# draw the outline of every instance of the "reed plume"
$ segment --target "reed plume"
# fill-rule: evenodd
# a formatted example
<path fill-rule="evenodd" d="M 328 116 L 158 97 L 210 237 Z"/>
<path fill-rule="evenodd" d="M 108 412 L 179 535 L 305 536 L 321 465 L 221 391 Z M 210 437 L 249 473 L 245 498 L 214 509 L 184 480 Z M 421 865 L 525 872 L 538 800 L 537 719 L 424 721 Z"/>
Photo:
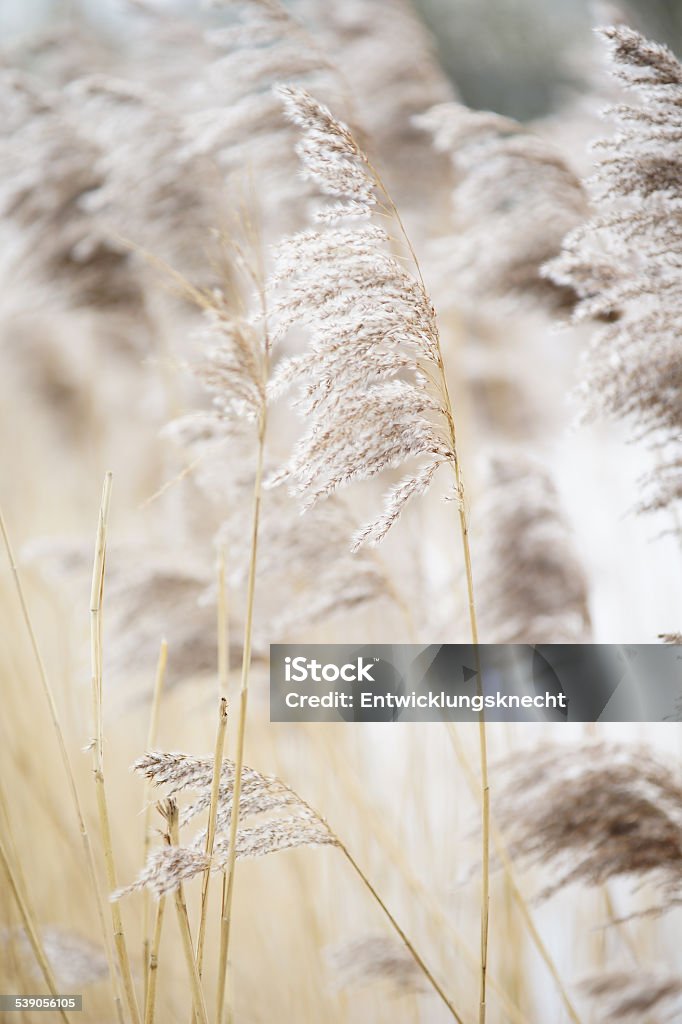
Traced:
<path fill-rule="evenodd" d="M 577 296 L 570 284 L 556 283 L 542 276 L 541 267 L 560 252 L 564 236 L 584 221 L 588 211 L 584 188 L 558 149 L 537 134 L 513 120 L 493 113 L 474 111 L 452 102 L 438 105 L 415 119 L 417 125 L 432 133 L 435 149 L 449 155 L 454 174 L 452 235 L 439 242 L 437 252 L 444 259 L 449 286 L 453 283 L 461 302 L 474 303 L 482 299 L 497 300 L 509 297 L 543 305 L 551 310 L 572 306 Z"/>
<path fill-rule="evenodd" d="M 44 925 L 38 930 L 45 955 L 51 967 L 60 990 L 64 992 L 80 990 L 107 977 L 109 968 L 105 950 L 71 929 L 53 925 Z M 42 984 L 43 978 L 39 970 L 25 929 L 20 927 L 0 929 L 0 946 L 8 956 L 8 946 L 12 946 L 15 955 L 19 956 L 23 969 L 33 983 Z"/>
<path fill-rule="evenodd" d="M 652 1019 L 650 1015 L 655 1013 L 657 1021 L 676 1021 L 682 1011 L 682 979 L 676 975 L 655 970 L 642 970 L 634 973 L 622 970 L 613 970 L 603 974 L 596 975 L 583 984 L 584 991 L 596 1002 L 601 1014 L 600 1019 L 607 1024 L 637 1024 L 645 1019 Z"/>
<path fill-rule="evenodd" d="M 370 935 L 365 937 L 334 946 L 327 951 L 329 962 L 337 977 L 337 984 L 343 988 L 354 988 L 377 981 L 386 981 L 400 994 L 424 991 L 423 979 L 414 961 L 398 943 L 381 935 Z"/>
<path fill-rule="evenodd" d="M 146 886 L 158 896 L 175 890 L 184 881 L 203 873 L 212 862 L 213 868 L 223 870 L 229 865 L 231 855 L 233 804 L 239 798 L 239 823 L 236 834 L 236 859 L 263 856 L 283 849 L 315 845 L 336 845 L 337 841 L 324 821 L 297 794 L 275 777 L 266 776 L 247 766 L 242 767 L 239 793 L 235 784 L 237 768 L 234 761 L 224 758 L 220 766 L 216 840 L 211 858 L 204 851 L 206 831 L 200 830 L 189 847 L 166 846 L 153 851 L 136 883 L 115 893 L 117 899 Z M 164 790 L 170 799 L 187 790 L 198 790 L 198 799 L 181 813 L 180 826 L 185 825 L 210 807 L 214 768 L 214 758 L 194 758 L 184 754 L 149 752 L 133 764 L 133 769 Z M 248 819 L 284 810 L 285 815 L 247 825 Z"/>
<path fill-rule="evenodd" d="M 25 73 L 4 68 L 0 73 L 0 93 L 5 114 L 0 145 L 1 184 L 0 189 L 0 210 L 3 220 L 3 267 L 19 282 L 31 279 L 50 291 L 40 293 L 40 304 L 44 307 L 48 295 L 54 307 L 61 309 L 66 305 L 98 308 L 116 313 L 122 304 L 140 309 L 141 292 L 129 270 L 127 254 L 117 252 L 110 239 L 97 235 L 93 218 L 86 208 L 86 198 L 103 181 L 96 165 L 100 152 L 95 142 L 88 137 L 66 98 Z"/>
<path fill-rule="evenodd" d="M 370 219 L 376 208 L 391 210 L 391 202 L 367 158 L 347 127 L 305 91 L 291 86 L 279 90 L 288 118 L 301 128 L 302 140 L 297 147 L 304 172 L 325 195 L 336 197 L 319 211 L 318 218 L 330 225 L 327 229 L 306 231 L 288 238 L 278 247 L 275 278 L 281 297 L 277 307 L 279 334 L 304 325 L 311 336 L 310 352 L 281 362 L 272 384 L 277 390 L 297 383 L 303 393 L 298 406 L 308 425 L 289 462 L 272 482 L 287 481 L 309 509 L 353 480 L 371 477 L 415 459 L 422 465 L 388 492 L 383 512 L 354 536 L 353 547 L 381 541 L 412 497 L 426 492 L 441 465 L 457 466 L 452 419 L 446 388 L 435 312 L 422 282 L 410 274 L 389 248 L 393 237 L 376 223 L 339 226 L 341 221 Z"/>
<path fill-rule="evenodd" d="M 73 109 L 77 110 L 80 130 L 96 149 L 95 171 L 99 182 L 81 200 L 82 209 L 89 214 L 92 225 L 92 244 L 106 242 L 112 250 L 125 253 L 130 242 L 142 247 L 194 279 L 205 272 L 217 258 L 211 229 L 220 222 L 222 209 L 220 179 L 210 161 L 188 152 L 182 111 L 165 96 L 134 80 L 100 74 L 79 78 L 68 85 L 66 96 Z"/>
<path fill-rule="evenodd" d="M 480 540 L 479 592 L 482 596 L 481 631 L 490 643 L 585 643 L 590 641 L 591 631 L 587 581 L 568 527 L 563 517 L 558 494 L 550 473 L 542 464 L 517 451 L 491 459 L 480 514 L 486 528 Z"/>
<path fill-rule="evenodd" d="M 682 364 L 679 341 L 682 312 L 681 268 L 682 260 L 682 161 L 679 148 L 682 137 L 682 66 L 671 51 L 621 24 L 599 30 L 608 45 L 611 72 L 635 97 L 635 101 L 610 107 L 608 113 L 618 129 L 615 135 L 596 143 L 597 163 L 591 187 L 595 210 L 592 220 L 566 237 L 562 254 L 545 268 L 549 279 L 575 289 L 581 298 L 574 313 L 576 321 L 614 321 L 597 329 L 585 357 L 581 398 L 586 418 L 604 415 L 625 420 L 634 439 L 647 442 L 657 457 L 658 466 L 642 482 L 638 511 L 676 510 L 682 497 L 682 452 L 680 448 Z"/>
<path fill-rule="evenodd" d="M 424 159 L 422 135 L 412 119 L 436 104 L 454 100 L 455 86 L 440 64 L 436 52 L 435 42 L 413 4 L 406 0 L 347 0 L 343 5 L 321 4 L 313 0 L 303 0 L 301 10 L 321 44 L 352 90 L 353 116 L 361 131 L 360 140 L 371 140 L 372 150 L 385 168 L 390 191 L 403 211 L 411 210 L 410 229 L 422 236 L 438 230 L 448 173 L 447 161 L 443 158 Z"/>
<path fill-rule="evenodd" d="M 137 543 L 111 544 L 107 554 L 108 615 L 105 630 L 107 638 L 106 666 L 111 677 L 121 684 L 143 666 L 152 667 L 157 657 L 160 636 L 170 637 L 167 678 L 171 687 L 195 676 L 214 672 L 217 659 L 217 639 L 215 635 L 215 592 L 210 554 L 193 542 L 177 542 L 171 551 L 167 546 Z M 86 546 L 79 541 L 65 538 L 41 538 L 26 545 L 21 554 L 28 564 L 35 565 L 46 579 L 75 596 L 82 593 L 90 558 Z M 233 668 L 241 666 L 243 618 L 235 608 L 230 624 L 230 663 Z M 259 638 L 252 652 L 254 663 L 261 665 L 267 660 L 267 648 Z"/>
<path fill-rule="evenodd" d="M 554 880 L 542 893 L 546 898 L 573 881 L 595 886 L 619 877 L 653 884 L 660 892 L 659 911 L 679 902 L 682 895 L 682 782 L 668 766 L 644 748 L 602 743 L 591 743 L 571 748 L 570 756 L 561 754 L 555 746 L 541 748 L 507 765 L 506 782 L 498 788 L 499 820 L 508 839 L 511 855 L 518 861 L 534 865 L 551 865 Z"/>
<path fill-rule="evenodd" d="M 228 181 L 243 179 L 245 168 L 253 182 L 267 181 L 267 189 L 259 190 L 259 208 L 265 212 L 263 230 L 279 232 L 292 230 L 301 220 L 308 195 L 296 176 L 291 128 L 282 122 L 280 107 L 272 88 L 282 82 L 295 82 L 313 89 L 346 109 L 349 103 L 347 88 L 316 38 L 291 7 L 276 0 L 218 0 L 216 7 L 229 9 L 230 21 L 203 33 L 204 58 L 196 67 L 191 97 L 181 99 L 186 140 L 183 152 L 188 158 L 209 157 Z"/>

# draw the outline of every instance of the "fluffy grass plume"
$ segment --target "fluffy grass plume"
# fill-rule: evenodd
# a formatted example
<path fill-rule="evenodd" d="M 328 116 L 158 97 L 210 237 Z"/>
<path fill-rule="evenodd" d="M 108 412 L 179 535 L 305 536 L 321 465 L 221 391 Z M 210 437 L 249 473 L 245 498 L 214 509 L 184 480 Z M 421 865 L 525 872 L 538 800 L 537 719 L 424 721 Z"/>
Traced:
<path fill-rule="evenodd" d="M 414 459 L 422 463 L 387 494 L 384 511 L 356 534 L 353 547 L 381 541 L 413 496 L 426 492 L 441 465 L 457 466 L 453 423 L 447 395 L 435 312 L 421 278 L 410 273 L 389 246 L 399 244 L 384 227 L 372 220 L 376 211 L 396 212 L 375 170 L 345 124 L 305 91 L 290 86 L 279 90 L 287 115 L 301 129 L 302 139 L 298 146 L 304 174 L 312 179 L 323 193 L 337 200 L 320 208 L 317 219 L 330 226 L 293 235 L 279 246 L 275 279 L 281 295 L 277 310 L 280 334 L 304 325 L 310 334 L 310 352 L 283 362 L 274 384 L 280 387 L 297 383 L 302 393 L 299 407 L 308 425 L 288 465 L 275 480 L 286 480 L 309 508 L 354 480 L 369 478 Z"/>
<path fill-rule="evenodd" d="M 562 254 L 546 267 L 547 276 L 558 284 L 574 288 L 581 298 L 574 315 L 578 321 L 613 321 L 598 329 L 586 354 L 581 392 L 586 416 L 606 415 L 627 421 L 633 437 L 649 443 L 659 464 L 643 482 L 638 506 L 642 511 L 678 510 L 682 496 L 681 396 L 682 386 L 682 155 L 682 67 L 672 52 L 622 24 L 600 30 L 608 46 L 611 72 L 633 96 L 633 102 L 616 105 L 607 112 L 618 128 L 612 136 L 596 144 L 597 164 L 591 187 L 594 213 L 590 221 L 566 237 Z"/>

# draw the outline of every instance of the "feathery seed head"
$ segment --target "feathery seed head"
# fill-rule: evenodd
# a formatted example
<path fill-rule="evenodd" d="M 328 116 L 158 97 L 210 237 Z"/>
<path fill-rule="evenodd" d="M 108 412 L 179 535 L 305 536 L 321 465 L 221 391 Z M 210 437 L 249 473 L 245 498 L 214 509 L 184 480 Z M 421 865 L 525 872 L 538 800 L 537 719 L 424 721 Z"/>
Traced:
<path fill-rule="evenodd" d="M 562 254 L 546 266 L 545 273 L 558 284 L 575 288 L 581 299 L 575 310 L 575 319 L 606 323 L 594 335 L 584 361 L 584 379 L 579 393 L 586 417 L 603 414 L 628 421 L 634 439 L 647 441 L 660 464 L 643 482 L 639 512 L 678 507 L 682 499 L 682 401 L 682 272 L 682 66 L 669 49 L 651 42 L 623 24 L 599 30 L 608 43 L 611 72 L 635 94 L 636 102 L 613 107 L 607 112 L 618 126 L 617 134 L 596 144 L 596 174 L 590 184 L 599 209 L 588 223 L 566 237 Z"/>
<path fill-rule="evenodd" d="M 289 787 L 276 778 L 244 766 L 242 772 L 236 858 L 258 857 L 286 849 L 304 846 L 338 845 L 338 840 L 323 819 Z M 205 855 L 206 830 L 198 831 L 188 847 L 166 846 L 153 852 L 135 883 L 113 894 L 115 899 L 147 887 L 159 896 L 175 889 L 184 881 L 204 872 L 206 868 L 223 869 L 230 858 L 229 841 L 235 778 L 235 763 L 225 758 L 221 766 L 216 824 L 216 838 L 212 860 Z M 185 826 L 210 806 L 213 777 L 213 758 L 197 758 L 186 754 L 150 751 L 136 761 L 131 768 L 165 790 L 168 796 L 161 806 L 172 816 L 178 814 L 174 796 L 189 789 L 198 792 L 198 798 L 181 813 L 180 826 Z M 268 815 L 265 819 L 249 825 L 250 820 Z"/>
<path fill-rule="evenodd" d="M 310 352 L 281 363 L 272 385 L 277 391 L 298 383 L 302 394 L 298 403 L 309 425 L 286 467 L 269 482 L 288 481 L 307 509 L 355 480 L 371 477 L 415 459 L 423 464 L 389 493 L 385 511 L 355 535 L 354 547 L 382 540 L 411 497 L 426 491 L 441 463 L 455 464 L 454 433 L 445 387 L 435 312 L 416 267 L 417 277 L 410 274 L 391 247 L 399 244 L 382 225 L 360 225 L 302 232 L 286 239 L 276 250 L 275 282 L 282 295 L 277 306 L 278 334 L 303 325 L 310 335 Z M 394 215 L 394 226 L 402 228 L 396 210 L 374 170 L 346 127 L 302 89 L 280 89 L 288 117 L 302 129 L 304 139 L 299 151 L 305 170 L 325 193 L 344 196 L 352 206 L 335 205 L 333 219 L 362 212 L 369 216 L 376 200 Z"/>

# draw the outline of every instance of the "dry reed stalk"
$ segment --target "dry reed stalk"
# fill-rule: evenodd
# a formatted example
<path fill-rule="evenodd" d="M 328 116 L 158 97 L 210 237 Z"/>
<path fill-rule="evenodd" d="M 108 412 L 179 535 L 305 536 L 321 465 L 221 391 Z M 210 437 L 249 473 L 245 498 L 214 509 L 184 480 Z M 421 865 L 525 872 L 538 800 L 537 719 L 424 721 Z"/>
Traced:
<path fill-rule="evenodd" d="M 194 1011 L 198 1024 L 208 1024 L 208 1017 L 197 964 L 194 953 L 194 949 L 182 882 L 178 882 L 174 892 L 174 898 L 185 958 L 190 978 Z M 159 805 L 159 810 L 165 818 L 168 827 L 169 845 L 179 847 L 179 821 L 177 805 L 173 799 L 168 799 Z"/>
<path fill-rule="evenodd" d="M 161 643 L 157 665 L 147 741 L 149 747 L 156 747 L 160 705 L 166 672 L 168 648 L 165 638 Z M 148 1001 L 148 988 L 152 967 L 150 957 L 150 898 L 146 889 L 143 894 L 143 957 L 144 981 L 144 1004 L 146 1009 Z M 143 864 L 147 859 L 150 847 L 151 811 L 150 788 L 149 783 L 145 780 L 143 801 L 144 813 L 143 852 Z"/>
<path fill-rule="evenodd" d="M 218 561 L 218 589 L 217 612 L 218 656 L 219 708 L 214 757 L 214 765 L 205 849 L 207 859 L 212 857 L 216 832 L 222 762 L 228 717 L 229 633 L 225 570 L 225 548 L 221 545 Z M 210 878 L 210 865 L 203 875 L 201 895 L 201 913 L 197 944 L 197 964 L 200 977 L 202 973 Z"/>
<path fill-rule="evenodd" d="M 93 852 L 63 731 L 52 689 L 32 623 L 18 569 L 2 512 L 0 508 L 0 529 L 19 601 L 22 615 L 38 670 L 38 674 L 59 748 L 60 755 L 68 783 L 70 797 L 73 805 L 84 850 L 89 877 L 95 896 L 99 922 L 103 937 L 107 957 L 112 988 L 112 995 L 118 1021 L 122 1024 L 123 1014 L 120 996 L 118 992 L 118 980 L 109 932 L 105 922 L 104 904 L 98 881 Z"/>
<path fill-rule="evenodd" d="M 105 786 L 103 756 L 102 655 L 102 609 L 106 554 L 106 535 L 111 493 L 112 474 L 107 472 L 104 482 L 96 537 L 91 594 L 91 664 L 94 738 L 92 747 L 94 779 L 107 882 L 110 893 L 118 888 L 109 814 Z M 120 908 L 117 902 L 110 901 L 110 905 L 115 947 L 128 1011 L 133 1024 L 141 1024 Z"/>
<path fill-rule="evenodd" d="M 34 914 L 21 888 L 12 866 L 5 846 L 0 835 L 0 858 L 21 917 L 24 928 L 39 967 L 52 996 L 58 997 L 59 993 L 53 973 L 45 952 L 37 929 L 34 922 Z M 65 1024 L 69 1024 L 70 1020 L 65 1010 L 60 1007 L 59 1014 Z"/>
<path fill-rule="evenodd" d="M 158 975 L 158 965 L 161 937 L 165 911 L 166 897 L 164 893 L 158 897 L 155 919 L 153 936 L 149 952 L 147 979 L 145 994 L 144 1024 L 153 1024 L 155 1015 L 157 979 Z M 167 830 L 163 837 L 165 843 L 170 846 L 170 835 Z M 144 897 L 148 899 L 148 890 L 144 888 Z"/>
<path fill-rule="evenodd" d="M 214 848 L 219 799 L 222 763 L 228 717 L 227 700 L 225 696 L 221 696 L 219 704 L 218 717 L 214 755 L 214 765 L 206 837 L 205 853 L 209 863 L 203 875 L 201 891 L 201 909 L 196 952 L 197 967 L 200 978 L 202 973 L 208 905 L 208 894 L 211 874 L 210 863 Z"/>
<path fill-rule="evenodd" d="M 229 698 L 228 690 L 229 678 L 230 648 L 229 625 L 229 599 L 226 584 L 226 547 L 222 543 L 219 550 L 217 618 L 218 644 L 218 673 L 219 697 Z"/>
<path fill-rule="evenodd" d="M 254 485 L 249 570 L 248 575 L 239 707 L 238 729 L 236 742 L 233 811 L 230 821 L 230 842 L 221 910 L 217 1001 L 216 1017 L 219 1024 L 232 1016 L 225 1017 L 225 998 L 236 859 L 237 833 L 239 814 L 248 702 L 256 574 L 262 492 L 264 453 L 267 417 L 267 407 L 263 402 L 258 425 L 258 450 Z M 269 361 L 269 346 L 266 346 L 265 365 L 265 380 Z"/>
<path fill-rule="evenodd" d="M 234 813 L 230 819 L 231 838 L 222 893 L 216 1017 L 218 1024 L 224 1019 L 232 905 L 236 864 L 236 842 L 239 814 L 253 640 L 253 625 L 268 411 L 267 389 L 270 372 L 271 340 L 268 324 L 268 311 L 264 281 L 265 275 L 257 225 L 246 216 L 242 225 L 246 235 L 248 250 L 232 240 L 236 258 L 245 277 L 255 291 L 259 303 L 258 328 L 252 322 L 235 319 L 217 302 L 201 302 L 213 320 L 213 328 L 222 338 L 222 348 L 213 351 L 204 370 L 206 384 L 220 395 L 219 406 L 232 419 L 241 417 L 256 423 L 256 439 L 257 447 L 253 491 L 245 617 L 243 639 L 235 765 Z M 226 690 L 229 665 L 227 641 L 227 605 L 224 595 L 219 598 L 219 673 L 222 687 Z M 221 576 L 224 580 L 224 565 L 221 560 Z"/>
<path fill-rule="evenodd" d="M 525 923 L 533 942 L 555 983 L 562 1002 L 570 1019 L 576 1024 L 583 1024 L 570 998 L 557 967 L 535 924 L 527 902 L 515 879 L 512 862 L 507 850 L 503 835 L 492 818 L 491 823 L 491 834 L 496 853 L 504 869 L 511 893 Z M 476 796 L 479 790 L 478 782 L 470 767 L 454 723 L 448 723 L 448 734 L 454 750 L 472 794 Z"/>
<path fill-rule="evenodd" d="M 153 1024 L 155 1014 L 156 992 L 158 972 L 158 965 L 160 945 L 166 897 L 162 895 L 158 901 L 156 910 L 153 936 L 148 953 L 148 968 L 146 974 L 144 1024 Z"/>

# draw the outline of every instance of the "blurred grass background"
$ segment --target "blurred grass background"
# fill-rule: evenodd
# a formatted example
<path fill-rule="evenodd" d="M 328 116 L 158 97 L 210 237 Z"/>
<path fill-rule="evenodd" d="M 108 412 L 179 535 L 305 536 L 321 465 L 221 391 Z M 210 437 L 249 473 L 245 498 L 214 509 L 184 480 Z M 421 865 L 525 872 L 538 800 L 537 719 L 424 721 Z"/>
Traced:
<path fill-rule="evenodd" d="M 523 120 L 540 117 L 558 108 L 566 93 L 580 87 L 581 58 L 589 45 L 590 27 L 619 12 L 653 38 L 677 48 L 682 40 L 682 0 L 629 0 L 625 3 L 596 3 L 586 0 L 557 3 L 552 0 L 414 0 L 414 5 L 434 35 L 440 59 L 459 90 L 463 102 L 474 108 L 488 109 Z M 0 30 L 5 38 L 20 37 L 40 24 L 77 14 L 107 26 L 125 46 L 128 0 L 4 0 L 0 4 Z M 188 11 L 201 9 L 200 0 L 159 0 L 151 6 Z"/>

